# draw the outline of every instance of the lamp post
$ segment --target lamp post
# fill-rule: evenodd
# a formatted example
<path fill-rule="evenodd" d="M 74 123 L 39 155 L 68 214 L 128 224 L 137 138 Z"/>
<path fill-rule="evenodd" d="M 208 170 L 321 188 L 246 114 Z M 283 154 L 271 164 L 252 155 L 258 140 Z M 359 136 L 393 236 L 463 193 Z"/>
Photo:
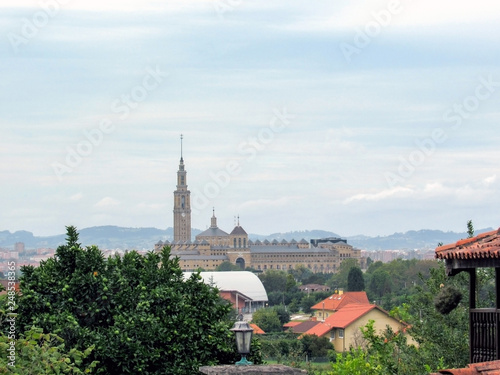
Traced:
<path fill-rule="evenodd" d="M 231 331 L 235 332 L 237 349 L 239 353 L 242 357 L 240 361 L 236 362 L 235 365 L 252 365 L 253 363 L 247 360 L 246 357 L 250 352 L 251 341 L 253 333 L 253 330 L 247 322 L 242 321 L 242 315 L 239 316 L 239 321 L 235 322 L 235 323 Z"/>

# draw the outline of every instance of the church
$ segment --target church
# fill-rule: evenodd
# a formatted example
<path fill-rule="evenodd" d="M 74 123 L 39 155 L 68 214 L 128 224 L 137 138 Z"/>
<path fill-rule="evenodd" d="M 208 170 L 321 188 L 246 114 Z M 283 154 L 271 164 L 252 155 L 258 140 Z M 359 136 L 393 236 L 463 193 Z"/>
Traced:
<path fill-rule="evenodd" d="M 193 242 L 191 236 L 191 217 L 190 194 L 187 183 L 187 174 L 182 153 L 182 135 L 181 138 L 181 155 L 177 177 L 177 185 L 174 194 L 174 237 L 173 241 L 158 241 L 155 245 L 155 251 L 159 251 L 165 246 L 170 246 L 172 257 L 178 257 L 182 271 L 213 270 L 226 261 L 243 269 L 249 268 L 263 272 L 267 270 L 290 270 L 302 264 L 313 272 L 336 273 L 341 261 L 347 258 L 353 258 L 358 259 L 362 268 L 364 260 L 361 256 L 361 250 L 353 248 L 347 241 L 339 238 L 331 238 L 311 240 L 311 244 L 303 239 L 299 241 L 286 241 L 250 240 L 247 233 L 239 223 L 239 217 L 237 223 L 229 234 L 218 227 L 214 209 L 211 219 L 210 227 L 196 236 Z"/>

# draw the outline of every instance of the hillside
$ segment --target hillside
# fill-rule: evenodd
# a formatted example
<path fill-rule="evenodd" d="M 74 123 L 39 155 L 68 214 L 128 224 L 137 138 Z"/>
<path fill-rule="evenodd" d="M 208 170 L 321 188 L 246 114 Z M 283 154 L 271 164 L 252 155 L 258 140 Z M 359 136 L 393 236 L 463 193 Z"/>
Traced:
<path fill-rule="evenodd" d="M 152 249 L 158 240 L 173 240 L 173 228 L 168 228 L 164 230 L 155 228 L 130 228 L 114 226 L 98 226 L 79 230 L 80 236 L 80 242 L 84 245 L 96 245 L 103 249 L 140 249 Z M 430 248 L 435 248 L 439 242 L 450 243 L 467 237 L 467 233 L 445 232 L 437 230 L 418 230 L 384 236 L 371 237 L 362 235 L 346 237 L 348 243 L 358 248 L 366 250 L 386 250 L 397 249 L 404 250 Z M 26 249 L 41 248 L 55 248 L 65 242 L 65 234 L 51 236 L 39 237 L 28 231 L 17 231 L 13 233 L 6 231 L 0 231 L 0 247 L 12 249 L 16 242 L 24 242 Z M 284 239 L 288 241 L 295 240 L 330 237 L 342 237 L 335 233 L 322 230 L 314 230 L 310 231 L 295 231 L 283 233 L 274 233 L 269 235 L 249 234 L 251 240 L 276 239 L 280 241 Z M 193 228 L 192 233 L 193 237 L 202 231 Z M 476 231 L 477 234 L 493 229 L 488 228 Z"/>

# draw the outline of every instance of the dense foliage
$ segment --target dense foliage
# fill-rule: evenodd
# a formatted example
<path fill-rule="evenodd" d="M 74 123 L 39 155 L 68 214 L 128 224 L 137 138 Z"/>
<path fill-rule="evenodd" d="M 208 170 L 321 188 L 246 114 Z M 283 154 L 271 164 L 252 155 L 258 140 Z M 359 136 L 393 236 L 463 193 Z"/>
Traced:
<path fill-rule="evenodd" d="M 353 291 L 351 292 L 360 291 L 364 291 L 365 289 L 364 277 L 362 271 L 359 267 L 352 267 L 349 271 L 348 275 L 347 284 L 347 291 Z"/>
<path fill-rule="evenodd" d="M 468 278 L 467 274 L 462 273 L 451 278 L 446 277 L 443 263 L 438 262 L 436 268 L 431 268 L 429 278 L 422 280 L 422 285 L 416 285 L 415 292 L 408 296 L 408 302 L 390 312 L 396 317 L 405 321 L 410 324 L 407 331 L 415 342 L 407 342 L 407 336 L 387 330 L 382 334 L 377 334 L 373 328 L 372 322 L 363 328 L 363 337 L 366 343 L 358 348 L 354 348 L 347 354 L 339 354 L 330 374 L 405 374 L 414 375 L 425 374 L 445 368 L 461 368 L 466 366 L 469 361 L 468 322 L 468 299 L 465 292 L 468 286 Z M 444 315 L 437 311 L 434 305 L 435 296 L 444 288 L 460 292 L 464 297 L 453 310 Z"/>
<path fill-rule="evenodd" d="M 19 299 L 19 330 L 26 330 L 33 325 L 64 339 L 66 351 L 74 348 L 82 351 L 92 346 L 95 348 L 83 362 L 84 366 L 98 360 L 97 374 L 193 374 L 200 365 L 232 362 L 235 358 L 234 337 L 230 331 L 232 323 L 228 318 L 231 311 L 230 305 L 219 297 L 217 290 L 201 282 L 200 275 L 194 274 L 185 281 L 177 259 L 171 259 L 169 249 L 165 248 L 159 253 L 150 252 L 144 257 L 133 251 L 127 253 L 122 257 L 116 256 L 105 259 L 99 249 L 94 246 L 82 248 L 78 242 L 78 235 L 74 227 L 67 227 L 67 244 L 58 248 L 55 257 L 43 262 L 36 268 L 28 266 L 22 268 L 23 275 L 21 282 L 22 295 Z"/>
<path fill-rule="evenodd" d="M 281 322 L 277 311 L 273 308 L 263 308 L 253 313 L 252 322 L 259 326 L 263 331 L 267 333 L 276 332 L 280 332 L 283 330 Z"/>
<path fill-rule="evenodd" d="M 264 336 L 261 340 L 262 344 L 262 355 L 266 358 L 272 358 L 276 360 L 280 363 L 296 364 L 302 362 L 307 358 L 309 359 L 321 357 L 323 358 L 328 357 L 333 349 L 333 346 L 326 337 L 320 337 L 313 335 L 304 335 L 299 340 L 297 335 L 292 333 L 283 333 L 279 334 L 273 334 Z"/>
<path fill-rule="evenodd" d="M 13 341 L 3 334 L 0 335 L 0 374 L 46 375 L 57 374 L 84 374 L 91 373 L 94 368 L 98 366 L 98 362 L 94 361 L 83 367 L 82 362 L 89 356 L 94 347 L 89 347 L 83 352 L 76 349 L 66 350 L 63 339 L 53 334 L 48 333 L 44 334 L 42 329 L 32 328 L 15 340 L 15 360 L 10 360 L 11 352 L 11 344 Z"/>

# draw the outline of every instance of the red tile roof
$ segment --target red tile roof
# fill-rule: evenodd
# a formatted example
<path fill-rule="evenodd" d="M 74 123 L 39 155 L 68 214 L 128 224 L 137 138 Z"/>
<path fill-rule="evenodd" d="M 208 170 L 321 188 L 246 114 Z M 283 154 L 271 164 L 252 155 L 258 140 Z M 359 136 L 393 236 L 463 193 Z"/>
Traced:
<path fill-rule="evenodd" d="M 265 334 L 265 332 L 259 327 L 255 324 L 251 323 L 249 323 L 250 327 L 253 328 L 253 333 L 256 334 Z"/>
<path fill-rule="evenodd" d="M 304 335 L 317 335 L 315 336 L 321 337 L 330 331 L 334 328 L 331 324 L 329 324 L 325 321 L 326 322 L 321 322 L 309 330 L 304 333 Z"/>
<path fill-rule="evenodd" d="M 480 374 L 489 375 L 500 375 L 500 360 L 495 361 L 471 364 L 469 364 L 467 368 L 461 369 L 440 370 L 438 373 L 432 374 L 433 375 L 447 374 L 450 375 L 476 375 Z"/>
<path fill-rule="evenodd" d="M 489 258 L 500 258 L 500 229 L 483 233 L 474 237 L 461 240 L 453 244 L 450 244 L 438 247 L 435 251 L 435 257 L 439 259 L 466 259 Z"/>
<path fill-rule="evenodd" d="M 310 320 L 312 321 L 308 321 L 302 322 L 298 325 L 295 326 L 290 329 L 293 333 L 304 333 L 308 331 L 315 326 L 319 324 L 320 324 L 320 322 Z"/>
<path fill-rule="evenodd" d="M 284 328 L 289 328 L 294 327 L 302 323 L 303 322 L 297 321 L 291 321 L 283 325 Z"/>
<path fill-rule="evenodd" d="M 386 311 L 375 305 L 367 304 L 351 304 L 344 307 L 329 317 L 324 321 L 308 330 L 305 334 L 309 334 L 316 335 L 320 337 L 324 335 L 334 328 L 340 328 L 344 329 L 369 312 L 376 309 L 388 315 Z"/>
<path fill-rule="evenodd" d="M 311 307 L 311 309 L 316 310 L 322 310 L 324 309 L 330 311 L 340 310 L 340 309 L 349 304 L 369 304 L 369 301 L 367 297 L 366 292 L 362 291 L 363 292 L 345 292 L 342 294 L 334 294 L 326 299 Z"/>

